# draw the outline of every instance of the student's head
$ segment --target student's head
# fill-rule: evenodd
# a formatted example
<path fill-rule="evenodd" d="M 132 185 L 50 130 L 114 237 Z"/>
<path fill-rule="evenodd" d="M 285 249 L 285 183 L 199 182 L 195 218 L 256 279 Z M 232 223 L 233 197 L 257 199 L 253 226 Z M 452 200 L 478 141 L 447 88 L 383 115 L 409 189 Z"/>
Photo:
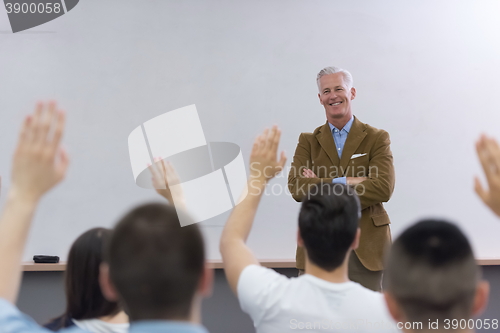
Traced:
<path fill-rule="evenodd" d="M 104 298 L 99 285 L 99 268 L 102 260 L 104 245 L 111 238 L 111 230 L 103 228 L 94 228 L 84 233 L 78 237 L 71 247 L 68 258 L 65 279 L 66 298 L 67 302 L 66 316 L 77 320 L 97 318 L 116 314 L 121 310 L 116 301 L 111 302 Z"/>
<path fill-rule="evenodd" d="M 146 204 L 133 209 L 120 220 L 114 230 L 106 252 L 107 265 L 103 265 L 101 284 L 108 298 L 118 298 L 122 300 L 131 321 L 153 319 L 192 320 L 203 296 L 209 293 L 211 288 L 211 272 L 205 268 L 205 255 L 203 238 L 196 224 L 181 227 L 175 208 L 164 204 Z"/>
<path fill-rule="evenodd" d="M 452 224 L 441 220 L 423 220 L 404 231 L 395 241 L 389 254 L 384 275 L 384 286 L 388 307 L 395 320 L 399 322 L 423 322 L 427 324 L 429 320 L 433 321 L 437 320 L 441 323 L 446 319 L 463 319 L 467 320 L 482 310 L 486 305 L 489 291 L 488 283 L 480 280 L 480 271 L 477 265 L 470 245 L 466 237 L 459 228 Z"/>
<path fill-rule="evenodd" d="M 350 250 L 356 248 L 359 241 L 358 223 L 360 216 L 360 207 L 359 200 L 354 190 L 346 185 L 338 184 L 324 184 L 313 186 L 310 190 L 307 197 L 302 204 L 299 215 L 299 233 L 298 242 L 305 247 L 307 255 L 311 263 L 327 271 L 332 271 L 341 266 Z"/>

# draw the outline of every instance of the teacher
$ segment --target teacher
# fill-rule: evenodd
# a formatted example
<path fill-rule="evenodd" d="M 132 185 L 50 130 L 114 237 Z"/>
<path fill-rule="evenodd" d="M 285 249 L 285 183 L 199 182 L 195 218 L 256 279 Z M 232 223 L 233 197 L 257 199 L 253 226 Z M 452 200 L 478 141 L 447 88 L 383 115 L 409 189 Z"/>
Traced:
<path fill-rule="evenodd" d="M 358 120 L 352 113 L 351 102 L 356 96 L 356 90 L 353 86 L 352 76 L 348 71 L 335 67 L 326 67 L 317 74 L 318 97 L 325 110 L 327 122 L 315 129 L 313 133 L 301 133 L 288 178 L 288 186 L 293 198 L 300 202 L 308 193 L 309 187 L 316 183 L 338 183 L 352 185 L 359 197 L 362 211 L 359 223 L 361 234 L 359 246 L 350 256 L 348 264 L 349 279 L 375 291 L 381 291 L 384 250 L 390 245 L 391 237 L 389 225 L 390 219 L 382 203 L 389 201 L 394 189 L 395 178 L 392 153 L 390 149 L 390 140 L 388 132 L 373 127 Z M 296 266 L 302 274 L 305 268 L 304 249 L 298 246 L 296 256 Z"/>

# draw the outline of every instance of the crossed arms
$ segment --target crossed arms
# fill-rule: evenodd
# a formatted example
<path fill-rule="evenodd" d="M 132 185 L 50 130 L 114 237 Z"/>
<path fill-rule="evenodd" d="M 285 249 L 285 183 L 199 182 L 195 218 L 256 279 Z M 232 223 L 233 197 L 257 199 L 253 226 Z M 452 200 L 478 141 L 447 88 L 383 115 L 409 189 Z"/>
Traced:
<path fill-rule="evenodd" d="M 361 205 L 361 210 L 378 203 L 387 202 L 390 198 L 394 189 L 395 177 L 392 153 L 390 149 L 390 141 L 389 134 L 385 131 L 379 130 L 369 153 L 370 158 L 367 177 L 347 177 L 347 184 L 353 185 L 360 199 Z M 296 149 L 288 179 L 288 185 L 293 198 L 297 201 L 301 201 L 303 197 L 307 194 L 310 186 L 319 182 L 330 183 L 335 177 L 318 178 L 310 168 L 313 164 L 311 156 L 311 145 L 319 145 L 315 136 L 302 133 L 299 138 L 299 142 Z"/>

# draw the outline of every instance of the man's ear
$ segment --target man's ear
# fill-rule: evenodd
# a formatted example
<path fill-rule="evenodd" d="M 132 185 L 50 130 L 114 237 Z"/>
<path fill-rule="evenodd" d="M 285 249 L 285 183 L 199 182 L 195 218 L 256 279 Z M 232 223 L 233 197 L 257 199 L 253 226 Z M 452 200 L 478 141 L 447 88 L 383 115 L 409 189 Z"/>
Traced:
<path fill-rule="evenodd" d="M 383 293 L 387 307 L 387 308 L 393 319 L 397 322 L 405 322 L 405 318 L 403 313 L 399 305 L 392 295 L 389 292 L 385 291 Z"/>
<path fill-rule="evenodd" d="M 359 244 L 359 243 L 361 232 L 360 228 L 358 226 L 355 237 L 351 246 L 351 250 L 352 249 L 354 250 L 358 248 Z"/>
<path fill-rule="evenodd" d="M 208 267 L 206 263 L 205 264 L 205 265 L 202 276 L 200 280 L 199 286 L 199 290 L 198 290 L 201 295 L 202 296 L 206 298 L 210 297 L 212 295 L 213 287 L 214 275 L 214 271 L 213 269 Z"/>
<path fill-rule="evenodd" d="M 476 293 L 474 299 L 472 310 L 472 314 L 473 316 L 477 316 L 481 314 L 485 309 L 488 303 L 490 288 L 489 282 L 482 280 L 484 281 L 480 281 L 476 289 Z"/>
<path fill-rule="evenodd" d="M 117 302 L 118 300 L 118 294 L 110 278 L 109 269 L 109 265 L 103 262 L 100 265 L 99 282 L 101 290 L 102 293 L 107 300 L 111 302 Z"/>
<path fill-rule="evenodd" d="M 318 94 L 318 98 L 321 105 L 323 105 L 321 98 L 321 94 L 319 92 Z"/>
<path fill-rule="evenodd" d="M 301 236 L 300 231 L 299 229 L 297 232 L 297 245 L 300 247 L 304 247 L 304 242 Z"/>
<path fill-rule="evenodd" d="M 356 96 L 356 89 L 353 87 L 351 87 L 351 100 L 353 100 Z"/>

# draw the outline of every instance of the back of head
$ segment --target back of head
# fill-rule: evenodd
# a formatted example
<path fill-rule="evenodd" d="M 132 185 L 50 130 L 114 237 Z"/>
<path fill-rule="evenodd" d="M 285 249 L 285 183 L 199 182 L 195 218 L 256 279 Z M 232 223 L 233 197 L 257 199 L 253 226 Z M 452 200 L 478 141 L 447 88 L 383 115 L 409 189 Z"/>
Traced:
<path fill-rule="evenodd" d="M 79 236 L 72 246 L 69 253 L 65 278 L 66 296 L 67 302 L 66 317 L 76 319 L 89 319 L 116 314 L 121 310 L 116 302 L 110 302 L 104 298 L 99 285 L 99 268 L 102 261 L 105 243 L 108 242 L 111 236 L 111 230 L 103 228 L 94 228 L 86 232 Z"/>
<path fill-rule="evenodd" d="M 303 201 L 299 215 L 299 230 L 310 261 L 321 268 L 328 271 L 332 271 L 342 265 L 343 261 L 355 238 L 358 226 L 360 215 L 360 207 L 359 200 L 354 190 L 347 186 L 339 184 L 325 184 L 312 187 L 308 194 L 307 198 Z"/>
<path fill-rule="evenodd" d="M 192 225 L 181 227 L 175 208 L 164 204 L 147 204 L 135 208 L 121 219 L 115 228 L 107 252 L 107 257 L 111 279 L 124 303 L 131 320 L 160 319 L 183 319 L 189 316 L 192 303 L 204 269 L 205 259 L 203 238 L 196 224 Z"/>
<path fill-rule="evenodd" d="M 470 244 L 465 236 L 458 227 L 445 221 L 437 220 L 424 220 L 409 228 L 400 235 L 393 245 L 389 255 L 384 277 L 384 287 L 395 299 L 404 313 L 408 321 L 420 321 L 452 319 L 469 319 L 471 315 L 474 297 L 480 274 Z"/>

